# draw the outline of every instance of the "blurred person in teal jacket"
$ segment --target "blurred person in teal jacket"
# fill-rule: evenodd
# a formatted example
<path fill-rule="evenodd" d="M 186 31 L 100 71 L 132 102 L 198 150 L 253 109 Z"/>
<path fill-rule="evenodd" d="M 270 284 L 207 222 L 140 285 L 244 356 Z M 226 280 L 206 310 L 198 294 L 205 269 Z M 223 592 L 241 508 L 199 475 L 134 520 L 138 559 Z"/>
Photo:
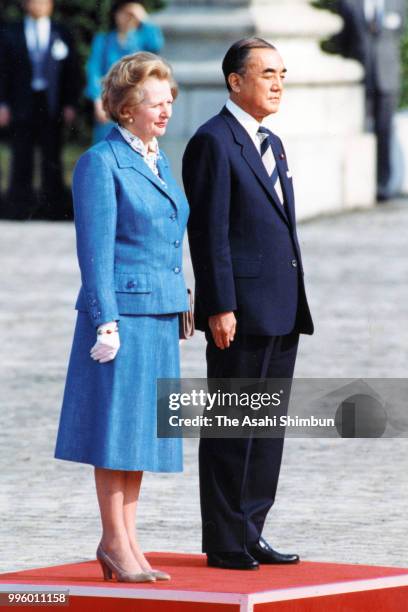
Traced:
<path fill-rule="evenodd" d="M 143 472 L 176 472 L 182 470 L 182 438 L 157 438 L 157 378 L 180 378 L 178 313 L 188 310 L 187 292 L 183 276 L 182 244 L 189 211 L 187 200 L 173 177 L 164 152 L 159 148 L 157 138 L 165 133 L 177 92 L 170 68 L 160 57 L 147 52 L 140 52 L 118 61 L 105 78 L 102 100 L 105 109 L 116 124 L 106 138 L 92 147 L 81 156 L 74 171 L 73 192 L 78 257 L 82 283 L 76 305 L 78 313 L 66 382 L 55 454 L 56 458 L 93 465 L 95 469 L 95 479 L 103 531 L 97 554 L 106 580 L 115 574 L 118 581 L 139 582 L 170 579 L 166 573 L 151 568 L 139 545 L 135 529 L 135 516 Z"/>
<path fill-rule="evenodd" d="M 85 95 L 93 102 L 95 123 L 94 125 L 93 138 L 94 143 L 99 142 L 110 132 L 112 125 L 102 107 L 101 95 L 102 91 L 102 79 L 108 72 L 112 65 L 124 56 L 141 51 L 148 51 L 157 54 L 163 46 L 164 42 L 160 28 L 149 21 L 145 8 L 141 2 L 131 2 L 124 0 L 119 0 L 112 6 L 111 15 L 112 30 L 106 33 L 97 33 L 92 41 L 89 59 L 86 66 L 87 80 Z"/>

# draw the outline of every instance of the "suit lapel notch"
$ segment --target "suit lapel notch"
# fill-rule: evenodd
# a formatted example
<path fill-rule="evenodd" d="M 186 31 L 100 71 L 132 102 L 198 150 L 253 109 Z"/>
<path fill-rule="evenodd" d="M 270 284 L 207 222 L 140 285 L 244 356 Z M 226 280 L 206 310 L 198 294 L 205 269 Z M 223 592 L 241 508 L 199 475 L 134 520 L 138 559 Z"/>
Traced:
<path fill-rule="evenodd" d="M 130 146 L 125 142 L 116 128 L 112 128 L 112 130 L 107 137 L 117 161 L 119 168 L 131 168 L 143 175 L 147 179 L 166 196 L 177 209 L 177 203 L 176 199 L 171 192 L 170 184 L 166 170 L 166 164 L 159 161 L 158 166 L 160 171 L 164 170 L 163 180 L 167 182 L 164 185 L 159 178 L 149 167 L 139 154 L 132 150 Z"/>

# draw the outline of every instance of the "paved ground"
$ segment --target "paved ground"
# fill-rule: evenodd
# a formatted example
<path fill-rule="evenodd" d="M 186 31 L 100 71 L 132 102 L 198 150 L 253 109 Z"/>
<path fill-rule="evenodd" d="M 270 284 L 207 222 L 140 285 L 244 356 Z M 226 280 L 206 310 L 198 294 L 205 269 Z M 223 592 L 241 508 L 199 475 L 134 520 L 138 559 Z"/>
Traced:
<path fill-rule="evenodd" d="M 23 223 L 0 223 L 1 290 L 0 295 L 1 346 L 0 351 L 0 571 L 89 559 L 93 557 L 100 529 L 90 467 L 52 459 L 63 385 L 74 320 L 72 307 L 78 285 L 74 232 L 71 224 Z M 408 203 L 402 201 L 375 210 L 316 220 L 300 227 L 309 293 L 317 329 L 315 336 L 302 339 L 296 374 L 300 377 L 406 377 L 408 361 L 408 266 L 407 245 Z M 305 559 L 408 566 L 407 514 L 408 500 L 408 441 L 404 439 L 358 440 L 290 439 L 286 444 L 277 503 L 269 518 L 265 532 L 272 543 L 285 550 L 296 550 Z M 195 439 L 185 443 L 185 472 L 181 475 L 146 475 L 140 507 L 140 535 L 146 550 L 200 551 L 200 530 Z M 183 347 L 184 376 L 204 376 L 203 340 L 200 333 Z"/>

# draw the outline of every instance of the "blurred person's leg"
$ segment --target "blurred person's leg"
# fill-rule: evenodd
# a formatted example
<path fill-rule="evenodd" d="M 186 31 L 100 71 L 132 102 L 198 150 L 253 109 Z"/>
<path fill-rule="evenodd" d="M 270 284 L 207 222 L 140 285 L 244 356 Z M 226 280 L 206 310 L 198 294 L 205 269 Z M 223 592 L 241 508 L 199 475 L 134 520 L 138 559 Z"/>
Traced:
<path fill-rule="evenodd" d="M 398 97 L 394 94 L 385 94 L 377 92 L 375 96 L 374 112 L 375 130 L 377 138 L 377 198 L 381 201 L 389 199 L 393 195 L 391 192 L 392 166 L 392 135 L 393 117 L 397 107 Z"/>
<path fill-rule="evenodd" d="M 30 218 L 34 210 L 36 201 L 33 189 L 33 168 L 35 137 L 32 123 L 28 121 L 17 121 L 12 124 L 10 131 L 11 147 L 11 159 L 9 185 L 5 206 L 4 216 L 7 218 L 20 220 Z"/>
<path fill-rule="evenodd" d="M 366 132 L 375 133 L 375 129 L 374 114 L 375 105 L 374 94 L 368 93 L 366 90 L 365 104 L 365 108 L 364 129 Z"/>
<path fill-rule="evenodd" d="M 41 218 L 52 219 L 64 219 L 66 214 L 67 202 L 67 191 L 64 185 L 61 154 L 62 144 L 62 125 L 61 121 L 50 116 L 48 112 L 48 105 L 45 92 L 37 95 L 37 115 L 36 130 L 40 147 L 41 157 L 41 177 L 40 206 L 38 214 Z"/>

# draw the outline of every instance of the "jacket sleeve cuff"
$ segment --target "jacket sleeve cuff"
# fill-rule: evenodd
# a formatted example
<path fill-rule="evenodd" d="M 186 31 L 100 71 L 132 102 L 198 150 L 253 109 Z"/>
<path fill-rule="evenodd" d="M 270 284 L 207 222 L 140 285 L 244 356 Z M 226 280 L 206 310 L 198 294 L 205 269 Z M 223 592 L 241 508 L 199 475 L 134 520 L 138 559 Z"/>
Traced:
<path fill-rule="evenodd" d="M 88 311 L 93 324 L 96 328 L 105 323 L 112 321 L 118 321 L 120 318 L 116 303 L 108 305 L 102 305 L 97 298 L 92 296 L 88 294 L 87 299 Z"/>

